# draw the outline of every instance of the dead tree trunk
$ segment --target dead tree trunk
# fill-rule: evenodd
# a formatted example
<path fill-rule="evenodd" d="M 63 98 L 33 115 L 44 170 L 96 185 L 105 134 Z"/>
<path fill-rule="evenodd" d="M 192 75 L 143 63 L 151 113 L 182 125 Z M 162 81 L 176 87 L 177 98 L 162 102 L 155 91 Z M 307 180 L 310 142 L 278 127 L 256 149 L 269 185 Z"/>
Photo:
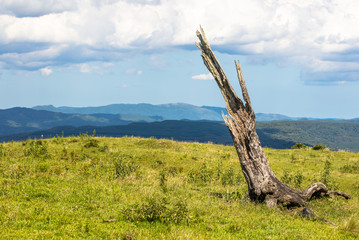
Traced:
<path fill-rule="evenodd" d="M 350 196 L 341 192 L 328 191 L 327 187 L 322 183 L 315 183 L 303 190 L 296 190 L 281 182 L 274 174 L 264 153 L 255 129 L 255 117 L 242 73 L 240 63 L 235 61 L 239 83 L 242 91 L 243 102 L 237 95 L 231 86 L 226 75 L 220 65 L 216 57 L 212 51 L 201 27 L 201 33 L 197 30 L 197 35 L 200 41 L 197 45 L 202 52 L 202 58 L 204 63 L 215 79 L 224 98 L 229 115 L 223 116 L 226 124 L 231 134 L 240 162 L 242 170 L 248 186 L 248 197 L 253 201 L 261 202 L 265 201 L 267 205 L 271 207 L 283 204 L 288 207 L 301 206 L 305 206 L 310 199 L 314 196 L 333 194 L 341 195 L 350 198 Z"/>

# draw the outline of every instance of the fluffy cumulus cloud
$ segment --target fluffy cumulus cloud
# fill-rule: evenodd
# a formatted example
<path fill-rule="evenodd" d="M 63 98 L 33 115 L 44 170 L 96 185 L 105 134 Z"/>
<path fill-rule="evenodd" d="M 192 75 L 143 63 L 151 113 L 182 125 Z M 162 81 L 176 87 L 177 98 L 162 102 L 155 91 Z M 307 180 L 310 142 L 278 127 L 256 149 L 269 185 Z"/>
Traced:
<path fill-rule="evenodd" d="M 212 73 L 207 73 L 209 74 L 201 74 L 192 76 L 192 79 L 201 80 L 212 80 L 214 79 L 212 75 L 210 74 Z"/>
<path fill-rule="evenodd" d="M 359 32 L 356 27 L 359 20 L 359 2 L 354 0 L 315 0 L 303 1 L 281 0 L 200 0 L 196 1 L 184 0 L 108 0 L 104 1 L 86 0 L 30 0 L 1 0 L 0 5 L 0 65 L 4 67 L 33 70 L 41 69 L 47 66 L 95 61 L 105 61 L 120 60 L 138 53 L 151 53 L 177 47 L 193 49 L 193 42 L 197 40 L 194 34 L 200 24 L 204 27 L 213 48 L 225 53 L 246 55 L 249 61 L 258 62 L 274 62 L 278 64 L 294 64 L 301 67 L 303 79 L 309 82 L 343 82 L 359 80 Z"/>

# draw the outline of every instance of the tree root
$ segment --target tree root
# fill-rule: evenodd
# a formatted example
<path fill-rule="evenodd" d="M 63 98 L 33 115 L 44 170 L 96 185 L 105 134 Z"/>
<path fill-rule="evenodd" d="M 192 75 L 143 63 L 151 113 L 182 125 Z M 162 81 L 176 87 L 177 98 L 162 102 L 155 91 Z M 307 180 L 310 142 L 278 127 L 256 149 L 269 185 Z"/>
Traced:
<path fill-rule="evenodd" d="M 278 181 L 274 192 L 265 193 L 261 193 L 266 195 L 264 201 L 268 207 L 275 207 L 279 205 L 286 206 L 287 208 L 300 207 L 305 207 L 311 199 L 316 198 L 328 197 L 334 195 L 341 196 L 346 199 L 350 199 L 351 197 L 350 195 L 344 192 L 340 191 L 329 191 L 326 186 L 322 183 L 318 182 L 313 184 L 305 189 L 299 190 L 295 190 L 284 184 Z M 253 200 L 253 198 L 250 199 Z"/>
<path fill-rule="evenodd" d="M 350 195 L 344 192 L 340 191 L 335 191 L 333 190 L 329 191 L 326 186 L 322 183 L 318 182 L 313 184 L 309 187 L 305 189 L 301 190 L 298 190 L 303 194 L 304 194 L 306 201 L 308 201 L 313 198 L 318 197 L 327 197 L 333 195 L 341 196 L 345 198 L 346 199 L 350 199 L 351 197 Z"/>
<path fill-rule="evenodd" d="M 329 196 L 332 195 L 336 195 L 344 197 L 346 199 L 351 199 L 351 195 L 348 194 L 344 192 L 340 191 L 329 191 L 325 194 Z"/>

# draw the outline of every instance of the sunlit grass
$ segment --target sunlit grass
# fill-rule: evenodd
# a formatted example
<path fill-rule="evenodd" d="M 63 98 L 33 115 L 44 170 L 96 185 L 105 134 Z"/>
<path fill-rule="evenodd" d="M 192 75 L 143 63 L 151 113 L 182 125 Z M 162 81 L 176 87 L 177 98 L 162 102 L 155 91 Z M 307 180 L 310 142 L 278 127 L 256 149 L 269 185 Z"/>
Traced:
<path fill-rule="evenodd" d="M 317 216 L 332 222 L 335 226 L 318 221 L 312 221 L 301 218 L 298 213 L 299 209 L 287 210 L 269 209 L 264 205 L 240 201 L 247 189 L 234 147 L 209 144 L 183 143 L 173 141 L 127 137 L 121 138 L 100 138 L 83 135 L 79 137 L 59 138 L 44 140 L 4 143 L 0 145 L 0 230 L 2 239 L 34 239 L 55 238 L 90 239 L 285 239 L 358 239 L 359 193 L 358 170 L 359 154 L 346 152 L 316 151 L 304 149 L 292 150 L 264 149 L 274 171 L 279 178 L 286 178 L 292 187 L 304 188 L 316 181 L 321 181 L 325 172 L 326 161 L 331 163 L 327 174 L 328 186 L 345 191 L 354 197 L 348 201 L 338 197 L 314 200 L 308 205 L 316 212 Z"/>

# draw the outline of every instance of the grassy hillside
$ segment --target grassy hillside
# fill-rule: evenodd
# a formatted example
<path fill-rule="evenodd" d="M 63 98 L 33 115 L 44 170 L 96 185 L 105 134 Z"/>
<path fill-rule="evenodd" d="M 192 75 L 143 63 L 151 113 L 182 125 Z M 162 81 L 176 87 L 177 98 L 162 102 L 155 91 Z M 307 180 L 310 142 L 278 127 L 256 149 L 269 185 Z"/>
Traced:
<path fill-rule="evenodd" d="M 282 150 L 264 149 L 274 171 L 283 181 L 296 188 L 303 188 L 315 181 L 326 181 L 331 188 L 343 190 L 352 195 L 353 199 L 345 200 L 339 197 L 315 200 L 309 205 L 319 216 L 332 222 L 336 226 L 318 221 L 311 221 L 298 216 L 299 209 L 268 209 L 263 205 L 240 201 L 247 189 L 234 148 L 220 145 L 193 143 L 181 143 L 169 140 L 162 140 L 127 137 L 119 138 L 103 138 L 83 136 L 64 138 L 60 137 L 44 140 L 29 140 L 25 142 L 13 142 L 0 144 L 0 233 L 2 239 L 44 239 L 55 238 L 80 239 L 270 239 L 357 239 L 359 228 L 359 154 L 343 152 L 304 150 Z"/>

